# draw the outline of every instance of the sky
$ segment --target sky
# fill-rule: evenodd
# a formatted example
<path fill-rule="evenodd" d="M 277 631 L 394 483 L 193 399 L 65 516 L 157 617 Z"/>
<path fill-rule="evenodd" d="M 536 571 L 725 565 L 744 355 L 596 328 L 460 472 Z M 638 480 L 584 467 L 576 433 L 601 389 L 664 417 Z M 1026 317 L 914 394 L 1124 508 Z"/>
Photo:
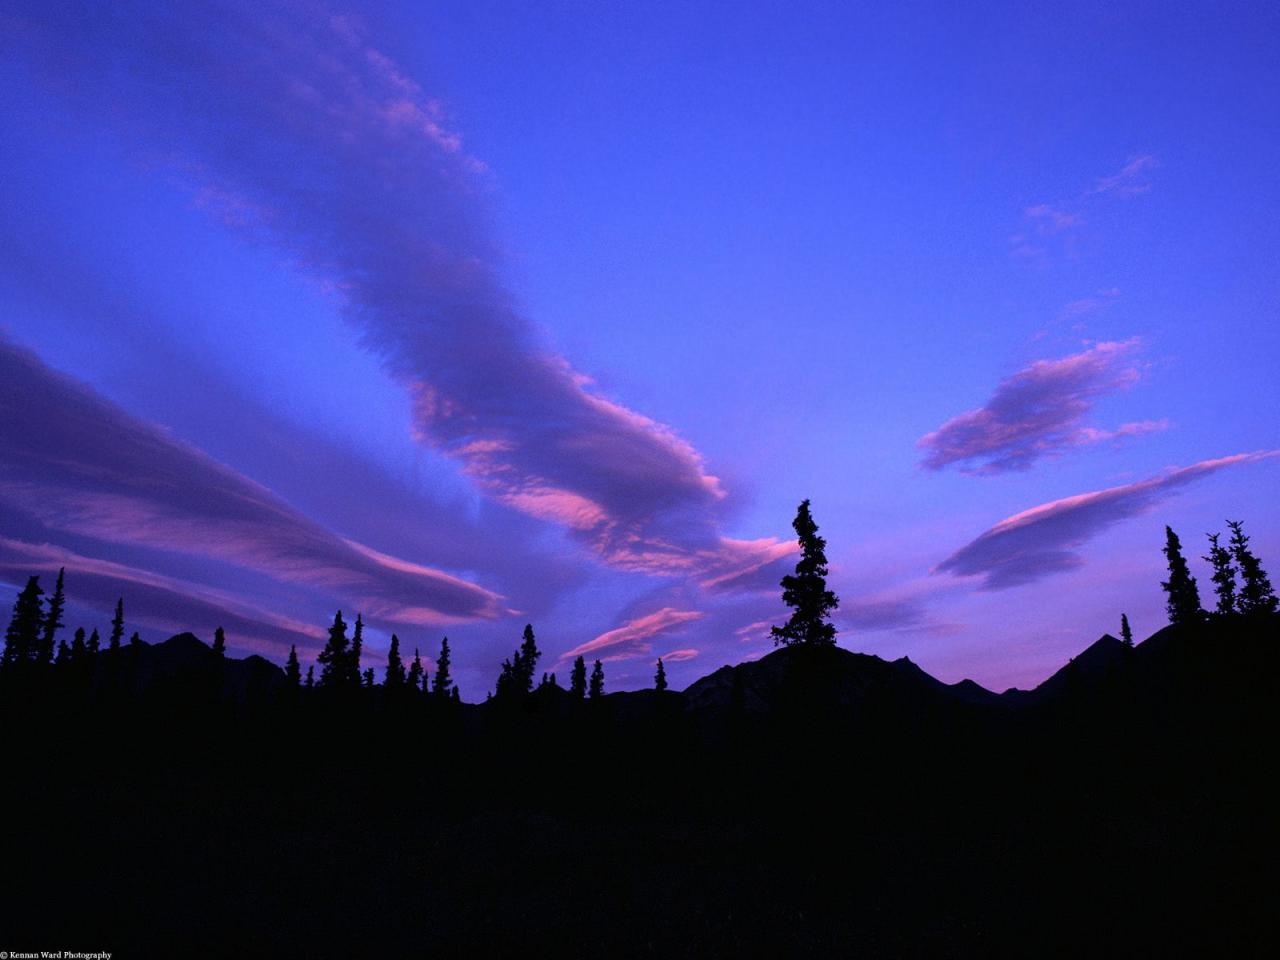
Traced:
<path fill-rule="evenodd" d="M 993 689 L 1033 686 L 1128 614 L 1140 640 L 1163 625 L 1164 525 L 1179 531 L 1208 601 L 1205 535 L 1241 518 L 1266 566 L 1280 555 L 1280 269 L 1280 7 L 1262 3 L 891 4 L 545 3 L 79 2 L 0 0 L 0 579 L 11 586 L 67 568 L 68 625 L 103 626 L 121 595 L 130 627 L 150 641 L 225 625 L 232 654 L 313 660 L 336 608 L 366 621 L 365 666 L 381 666 L 392 633 L 429 659 L 448 635 L 463 697 L 481 699 L 531 622 L 549 670 L 564 678 L 573 656 L 603 659 L 609 689 L 648 687 L 660 655 L 674 687 L 771 650 L 767 627 L 785 620 L 778 582 L 796 560 L 791 518 L 806 497 L 827 543 L 842 647 L 915 662 L 947 682 L 969 677 Z"/>

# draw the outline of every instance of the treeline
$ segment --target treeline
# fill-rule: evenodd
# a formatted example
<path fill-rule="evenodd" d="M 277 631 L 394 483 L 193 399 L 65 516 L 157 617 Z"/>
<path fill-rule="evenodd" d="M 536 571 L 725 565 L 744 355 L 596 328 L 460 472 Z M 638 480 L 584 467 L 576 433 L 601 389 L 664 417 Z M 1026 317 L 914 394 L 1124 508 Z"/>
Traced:
<path fill-rule="evenodd" d="M 1162 582 L 1169 622 L 1176 625 L 1200 623 L 1210 618 L 1217 619 L 1274 614 L 1278 606 L 1277 596 L 1259 558 L 1250 549 L 1250 538 L 1244 533 L 1241 521 L 1225 521 L 1232 535 L 1225 546 L 1221 543 L 1222 533 L 1208 533 L 1209 553 L 1201 558 L 1211 564 L 1216 605 L 1212 611 L 1206 611 L 1202 605 L 1197 580 L 1191 573 L 1178 535 L 1167 525 L 1164 552 L 1168 563 L 1169 579 Z"/>

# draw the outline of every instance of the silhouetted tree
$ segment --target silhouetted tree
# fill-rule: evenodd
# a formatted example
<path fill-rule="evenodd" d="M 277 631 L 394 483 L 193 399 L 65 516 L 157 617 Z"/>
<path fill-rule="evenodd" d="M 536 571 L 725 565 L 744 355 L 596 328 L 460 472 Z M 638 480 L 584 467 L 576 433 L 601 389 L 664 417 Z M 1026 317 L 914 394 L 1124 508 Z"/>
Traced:
<path fill-rule="evenodd" d="M 124 626 L 123 599 L 119 598 L 111 624 L 112 628 L 109 636 L 108 647 L 109 651 L 119 651 L 123 640 Z M 217 648 L 215 643 L 215 652 Z"/>
<path fill-rule="evenodd" d="M 400 642 L 398 637 L 394 632 L 391 637 L 387 665 L 384 678 L 384 686 L 389 689 L 399 690 L 405 685 L 406 675 L 405 668 L 400 655 Z"/>
<path fill-rule="evenodd" d="M 795 574 L 784 576 L 781 581 L 784 602 L 793 609 L 791 617 L 784 626 L 770 628 L 775 644 L 831 645 L 835 643 L 836 629 L 829 621 L 829 613 L 838 607 L 839 601 L 835 594 L 827 589 L 826 580 L 828 569 L 825 553 L 825 540 L 817 535 L 818 528 L 810 513 L 810 502 L 807 498 L 799 506 L 793 525 L 801 550 L 801 556 L 795 565 Z"/>
<path fill-rule="evenodd" d="M 595 659 L 590 677 L 589 696 L 594 699 L 602 697 L 604 692 L 604 670 L 601 660 Z"/>
<path fill-rule="evenodd" d="M 423 678 L 423 668 L 420 656 L 419 650 L 415 648 L 413 660 L 407 676 L 406 682 L 409 688 L 417 690 Z"/>
<path fill-rule="evenodd" d="M 371 688 L 374 686 L 375 676 L 374 668 L 370 667 L 365 670 L 363 674 L 363 686 L 367 688 Z"/>
<path fill-rule="evenodd" d="M 668 689 L 668 683 L 666 677 L 665 669 L 662 658 L 658 658 L 657 662 L 655 678 L 655 689 L 659 691 L 664 691 Z"/>
<path fill-rule="evenodd" d="M 536 664 L 541 655 L 537 647 L 532 625 L 527 623 L 523 632 L 522 643 L 511 659 L 504 660 L 496 688 L 497 696 L 507 697 L 525 694 L 532 690 Z"/>
<path fill-rule="evenodd" d="M 347 666 L 347 679 L 352 686 L 359 686 L 361 681 L 361 663 L 363 644 L 363 628 L 362 615 L 358 612 L 353 631 Z"/>
<path fill-rule="evenodd" d="M 142 643 L 139 632 L 135 631 L 130 638 L 129 647 L 135 652 L 140 648 Z"/>
<path fill-rule="evenodd" d="M 55 667 L 63 668 L 69 664 L 71 657 L 70 650 L 64 638 L 58 640 L 57 652 L 54 662 Z"/>
<path fill-rule="evenodd" d="M 329 630 L 327 641 L 317 659 L 321 666 L 321 673 L 318 684 L 322 687 L 342 687 L 348 679 L 349 643 L 346 632 L 346 624 L 339 609 Z"/>
<path fill-rule="evenodd" d="M 301 682 L 301 672 L 299 659 L 297 655 L 296 644 L 293 644 L 287 661 L 285 671 L 287 683 L 291 688 L 295 688 L 299 686 Z"/>
<path fill-rule="evenodd" d="M 83 626 L 76 629 L 71 647 L 71 662 L 82 667 L 87 661 L 88 655 L 88 649 L 86 641 L 86 634 Z"/>
<path fill-rule="evenodd" d="M 450 674 L 451 658 L 448 637 L 443 637 L 440 652 L 436 665 L 437 671 L 432 682 L 432 692 L 438 696 L 448 696 L 453 681 Z"/>
<path fill-rule="evenodd" d="M 1167 595 L 1167 611 L 1170 623 L 1176 625 L 1202 622 L 1204 615 L 1200 601 L 1196 579 L 1190 573 L 1185 559 L 1182 554 L 1180 540 L 1170 526 L 1166 526 L 1166 545 L 1163 550 L 1168 562 L 1169 579 L 1161 584 Z"/>
<path fill-rule="evenodd" d="M 99 633 L 96 627 L 91 632 L 88 643 L 88 650 L 91 655 L 96 655 L 100 650 L 100 640 Z"/>
<path fill-rule="evenodd" d="M 1121 638 L 1126 647 L 1133 647 L 1133 637 L 1129 622 L 1125 613 L 1122 613 L 1121 620 Z"/>
<path fill-rule="evenodd" d="M 314 687 L 315 683 L 314 676 L 314 665 L 309 665 L 305 681 L 305 687 L 309 689 Z"/>
<path fill-rule="evenodd" d="M 585 661 L 581 655 L 575 659 L 571 672 L 570 687 L 570 693 L 580 699 L 585 697 L 587 692 L 587 675 Z"/>
<path fill-rule="evenodd" d="M 14 604 L 11 619 L 6 632 L 2 661 L 5 667 L 26 666 L 37 662 L 40 654 L 41 630 L 44 619 L 42 601 L 43 591 L 39 585 L 38 576 L 30 576 L 26 585 L 19 593 Z"/>
<path fill-rule="evenodd" d="M 1236 606 L 1236 572 L 1233 564 L 1231 551 L 1220 545 L 1220 534 L 1208 534 L 1210 545 L 1210 553 L 1202 558 L 1212 564 L 1213 570 L 1212 580 L 1217 598 L 1216 613 L 1220 616 L 1226 616 L 1234 613 Z"/>
<path fill-rule="evenodd" d="M 212 651 L 215 656 L 219 658 L 225 658 L 226 654 L 226 648 L 225 633 L 223 627 L 219 626 L 215 630 L 214 642 L 212 647 Z"/>
<path fill-rule="evenodd" d="M 451 694 L 451 698 L 454 703 L 460 703 L 460 692 L 457 686 L 453 686 Z"/>
<path fill-rule="evenodd" d="M 64 625 L 62 618 L 65 608 L 64 580 L 65 568 L 60 568 L 54 591 L 49 600 L 45 615 L 41 637 L 39 658 L 42 663 L 49 663 L 53 656 L 55 634 Z"/>
<path fill-rule="evenodd" d="M 1277 597 L 1259 559 L 1248 547 L 1250 538 L 1243 533 L 1243 523 L 1238 521 L 1226 521 L 1232 532 L 1230 546 L 1240 570 L 1242 582 L 1237 601 L 1237 609 L 1244 615 L 1276 613 L 1277 608 Z"/>

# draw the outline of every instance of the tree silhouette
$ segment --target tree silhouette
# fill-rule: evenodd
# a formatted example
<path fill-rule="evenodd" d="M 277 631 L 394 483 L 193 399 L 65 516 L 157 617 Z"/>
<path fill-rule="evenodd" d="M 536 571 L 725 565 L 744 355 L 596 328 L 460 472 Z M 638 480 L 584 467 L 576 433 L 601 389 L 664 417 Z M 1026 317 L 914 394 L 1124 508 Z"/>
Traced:
<path fill-rule="evenodd" d="M 498 681 L 496 692 L 499 697 L 508 697 L 525 694 L 532 690 L 536 664 L 541 655 L 537 647 L 534 632 L 531 624 L 526 624 L 523 633 L 521 645 L 510 659 L 504 660 Z"/>
<path fill-rule="evenodd" d="M 791 617 L 784 626 L 770 628 L 775 644 L 831 645 L 835 643 L 836 629 L 829 621 L 829 613 L 838 607 L 839 601 L 836 595 L 827 589 L 826 580 L 828 569 L 825 553 L 825 540 L 817 535 L 818 528 L 810 513 L 810 502 L 807 498 L 799 506 L 793 525 L 801 550 L 801 556 L 795 565 L 795 574 L 784 576 L 781 581 L 784 602 L 793 609 Z"/>
<path fill-rule="evenodd" d="M 15 601 L 10 622 L 6 631 L 2 663 L 7 667 L 27 666 L 39 660 L 41 643 L 41 628 L 44 621 L 42 601 L 43 591 L 39 585 L 38 576 L 30 576 L 26 586 L 19 593 Z"/>
<path fill-rule="evenodd" d="M 391 637 L 387 664 L 384 679 L 384 686 L 389 689 L 400 689 L 405 685 L 406 677 L 405 667 L 400 655 L 400 642 L 398 637 L 394 632 Z"/>
<path fill-rule="evenodd" d="M 354 627 L 346 667 L 346 682 L 353 687 L 358 687 L 361 683 L 361 663 L 363 644 L 363 628 L 362 615 L 358 612 Z"/>
<path fill-rule="evenodd" d="M 1235 613 L 1237 600 L 1236 589 L 1236 571 L 1232 561 L 1232 552 L 1220 544 L 1220 534 L 1207 534 L 1210 544 L 1210 553 L 1201 558 L 1211 563 L 1213 570 L 1212 580 L 1217 598 L 1217 603 L 1215 613 L 1221 616 L 1225 616 Z"/>
<path fill-rule="evenodd" d="M 585 661 L 581 655 L 575 659 L 571 672 L 570 685 L 570 693 L 580 699 L 585 697 L 587 692 L 587 675 Z"/>
<path fill-rule="evenodd" d="M 417 690 L 422 682 L 424 673 L 419 650 L 415 648 L 413 661 L 407 675 L 406 682 L 407 686 L 412 689 Z"/>
<path fill-rule="evenodd" d="M 322 687 L 339 687 L 344 685 L 348 678 L 347 671 L 349 656 L 349 643 L 346 632 L 346 624 L 339 609 L 330 628 L 325 646 L 317 658 L 321 666 L 321 673 L 318 684 Z"/>
<path fill-rule="evenodd" d="M 136 631 L 130 636 L 129 646 L 135 653 L 141 646 L 142 641 L 139 633 Z"/>
<path fill-rule="evenodd" d="M 1250 538 L 1243 533 L 1243 524 L 1239 521 L 1226 521 L 1232 532 L 1230 547 L 1240 569 L 1242 583 L 1237 600 L 1237 608 L 1241 614 L 1264 614 L 1275 613 L 1277 609 L 1277 597 L 1259 559 L 1249 548 Z"/>
<path fill-rule="evenodd" d="M 66 643 L 65 638 L 61 638 L 58 642 L 57 652 L 54 661 L 55 667 L 62 668 L 69 664 L 71 656 L 70 649 Z"/>
<path fill-rule="evenodd" d="M 440 652 L 437 662 L 437 671 L 432 682 L 432 691 L 435 695 L 443 697 L 448 696 L 453 681 L 450 672 L 451 658 L 448 637 L 443 637 Z"/>
<path fill-rule="evenodd" d="M 305 685 L 308 689 L 313 688 L 315 684 L 314 673 L 314 665 L 309 665 L 306 676 Z"/>
<path fill-rule="evenodd" d="M 1121 638 L 1126 647 L 1133 647 L 1133 637 L 1129 622 L 1127 618 L 1127 614 L 1122 613 L 1121 620 Z"/>
<path fill-rule="evenodd" d="M 65 608 L 64 580 L 65 568 L 60 568 L 53 593 L 49 599 L 45 615 L 41 637 L 39 658 L 41 663 L 49 663 L 53 656 L 55 634 L 64 625 L 62 618 Z"/>
<path fill-rule="evenodd" d="M 120 651 L 124 633 L 124 622 L 123 599 L 119 598 L 111 624 L 112 629 L 109 635 L 108 649 L 112 651 Z M 215 642 L 215 652 L 217 647 Z"/>
<path fill-rule="evenodd" d="M 91 655 L 96 655 L 100 649 L 100 640 L 99 633 L 96 627 L 91 632 L 88 643 L 88 650 Z"/>
<path fill-rule="evenodd" d="M 86 641 L 86 634 L 83 626 L 76 629 L 71 647 L 71 662 L 79 666 L 83 665 L 87 662 L 88 654 L 88 649 Z"/>
<path fill-rule="evenodd" d="M 1163 550 L 1168 562 L 1169 579 L 1161 584 L 1167 595 L 1166 606 L 1170 624 L 1177 625 L 1202 622 L 1204 616 L 1195 577 L 1191 575 L 1185 559 L 1182 554 L 1180 540 L 1170 526 L 1166 526 L 1166 545 Z"/>
<path fill-rule="evenodd" d="M 297 655 L 296 644 L 290 646 L 291 648 L 285 670 L 287 683 L 289 687 L 294 688 L 299 687 L 301 680 L 301 672 L 299 659 Z"/>
<path fill-rule="evenodd" d="M 371 667 L 365 669 L 362 675 L 363 686 L 367 688 L 372 688 L 375 684 L 375 673 L 373 668 Z"/>
<path fill-rule="evenodd" d="M 658 658 L 656 667 L 655 682 L 655 689 L 658 691 L 664 691 L 668 689 L 668 683 L 666 677 L 665 669 L 662 658 Z"/>
<path fill-rule="evenodd" d="M 597 659 L 594 662 L 590 678 L 589 694 L 592 699 L 596 699 L 602 697 L 604 692 L 604 672 L 601 660 Z"/>

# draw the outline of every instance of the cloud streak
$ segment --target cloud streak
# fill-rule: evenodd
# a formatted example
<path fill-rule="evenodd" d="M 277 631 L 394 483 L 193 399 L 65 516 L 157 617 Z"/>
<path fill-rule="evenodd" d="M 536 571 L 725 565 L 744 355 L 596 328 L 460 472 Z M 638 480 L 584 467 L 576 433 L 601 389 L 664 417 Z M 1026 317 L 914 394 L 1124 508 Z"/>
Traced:
<path fill-rule="evenodd" d="M 498 595 L 447 573 L 390 556 L 335 534 L 292 509 L 265 488 L 152 425 L 125 412 L 81 384 L 48 368 L 34 355 L 0 339 L 0 502 L 40 521 L 45 527 L 117 545 L 142 547 L 216 559 L 264 574 L 278 581 L 326 590 L 357 603 L 371 616 L 408 624 L 442 624 L 497 617 L 501 611 Z"/>
<path fill-rule="evenodd" d="M 1186 485 L 1224 469 L 1280 456 L 1280 451 L 1270 450 L 1206 460 L 1134 483 L 1078 495 L 1043 504 L 1006 518 L 941 562 L 934 571 L 961 577 L 981 577 L 980 590 L 998 590 L 1022 585 L 1082 566 L 1085 561 L 1078 551 L 1081 546 L 1115 524 L 1147 512 Z"/>
<path fill-rule="evenodd" d="M 649 614 L 630 620 L 621 626 L 606 632 L 592 640 L 564 653 L 557 662 L 563 663 L 580 656 L 607 662 L 633 659 L 652 654 L 652 639 L 668 635 L 703 617 L 703 612 L 680 610 L 669 607 L 665 607 Z M 688 659 L 691 656 L 677 656 L 675 660 Z M 690 651 L 675 651 L 686 654 Z"/>
<path fill-rule="evenodd" d="M 957 465 L 964 473 L 993 474 L 1027 469 L 1039 459 L 1056 456 L 1071 448 L 1158 431 L 1167 427 L 1166 421 L 1143 421 L 1126 423 L 1110 431 L 1085 425 L 1085 419 L 1099 397 L 1131 386 L 1141 378 L 1140 370 L 1132 357 L 1140 345 L 1137 338 L 1121 342 L 1103 342 L 1074 355 L 1055 360 L 1038 360 L 1002 381 L 985 405 L 950 419 L 916 443 L 925 453 L 921 466 L 934 471 Z"/>
<path fill-rule="evenodd" d="M 587 377 L 544 346 L 499 279 L 500 258 L 485 228 L 483 165 L 465 153 L 460 135 L 448 128 L 440 105 L 363 36 L 357 24 L 318 5 L 226 2 L 185 4 L 181 18 L 168 15 L 168 4 L 132 3 L 125 22 L 114 9 L 56 4 L 26 23 L 22 38 L 56 59 L 60 76 L 72 72 L 91 109 L 135 128 L 142 140 L 164 146 L 195 181 L 199 199 L 221 223 L 244 228 L 287 251 L 299 265 L 342 299 L 347 315 L 411 398 L 417 438 L 456 461 L 480 490 L 516 510 L 563 527 L 606 562 L 619 568 L 663 575 L 729 577 L 767 562 L 775 541 L 726 541 L 719 532 L 719 505 L 726 493 L 693 447 L 668 427 L 598 394 Z M 137 75 L 165 75 L 164 87 L 139 90 Z M 94 90 L 105 91 L 110 101 L 93 101 Z"/>
<path fill-rule="evenodd" d="M 1108 195 L 1118 197 L 1127 197 L 1149 192 L 1151 188 L 1151 184 L 1147 177 L 1148 173 L 1159 165 L 1157 158 L 1149 153 L 1131 157 L 1121 169 L 1110 175 L 1100 178 L 1094 186 L 1087 191 L 1085 195 Z"/>

